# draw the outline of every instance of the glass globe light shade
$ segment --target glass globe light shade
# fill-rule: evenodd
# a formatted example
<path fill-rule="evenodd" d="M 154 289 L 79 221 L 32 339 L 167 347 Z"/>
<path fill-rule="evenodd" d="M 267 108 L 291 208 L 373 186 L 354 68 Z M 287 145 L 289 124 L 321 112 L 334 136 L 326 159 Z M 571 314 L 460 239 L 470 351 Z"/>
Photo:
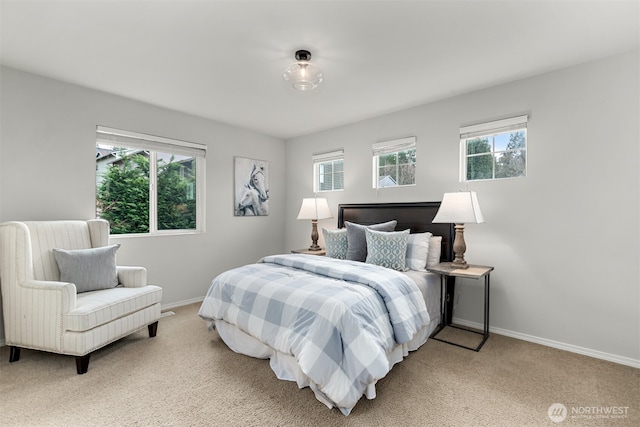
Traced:
<path fill-rule="evenodd" d="M 292 85 L 294 89 L 302 91 L 308 91 L 316 88 L 323 82 L 323 75 L 319 68 L 318 68 L 309 62 L 311 54 L 307 51 L 297 51 L 296 56 L 297 62 L 288 67 L 283 73 L 283 77 L 285 81 Z"/>

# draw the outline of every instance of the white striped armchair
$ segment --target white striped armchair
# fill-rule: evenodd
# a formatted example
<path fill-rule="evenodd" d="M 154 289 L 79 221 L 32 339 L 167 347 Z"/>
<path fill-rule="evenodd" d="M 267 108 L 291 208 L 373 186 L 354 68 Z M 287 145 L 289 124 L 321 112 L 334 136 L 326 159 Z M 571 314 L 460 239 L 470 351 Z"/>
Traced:
<path fill-rule="evenodd" d="M 115 266 L 115 249 L 109 249 L 109 222 L 102 220 L 82 221 L 52 221 L 8 222 L 0 224 L 0 279 L 6 344 L 10 346 L 10 362 L 19 361 L 21 348 L 31 349 L 76 356 L 77 374 L 87 373 L 91 352 L 147 326 L 150 338 L 156 335 L 161 306 L 162 288 L 147 284 L 147 273 L 144 267 Z M 70 282 L 70 277 L 92 280 L 93 266 L 102 273 L 113 274 L 106 285 L 99 280 L 90 285 Z M 102 255 L 105 250 L 111 254 Z M 115 272 L 110 272 L 111 264 Z"/>

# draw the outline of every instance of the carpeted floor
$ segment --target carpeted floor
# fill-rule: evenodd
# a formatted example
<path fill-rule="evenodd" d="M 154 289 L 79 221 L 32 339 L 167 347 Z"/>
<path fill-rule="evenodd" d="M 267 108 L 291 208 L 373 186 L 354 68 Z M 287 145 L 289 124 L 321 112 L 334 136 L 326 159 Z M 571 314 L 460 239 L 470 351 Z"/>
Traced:
<path fill-rule="evenodd" d="M 93 353 L 87 375 L 76 375 L 74 357 L 23 350 L 20 361 L 8 364 L 8 347 L 0 347 L 0 425 L 7 426 L 415 426 L 513 426 L 568 425 L 640 426 L 640 370 L 493 334 L 479 353 L 433 340 L 407 358 L 378 383 L 376 400 L 362 399 L 348 417 L 321 404 L 309 389 L 298 389 L 295 383 L 277 380 L 267 362 L 236 354 L 229 350 L 215 332 L 208 331 L 204 322 L 197 315 L 198 303 L 174 309 L 175 315 L 161 319 L 157 337 L 149 340 L 146 329 Z M 568 414 L 564 421 L 556 424 L 549 415 L 550 406 L 557 403 L 564 404 Z"/>

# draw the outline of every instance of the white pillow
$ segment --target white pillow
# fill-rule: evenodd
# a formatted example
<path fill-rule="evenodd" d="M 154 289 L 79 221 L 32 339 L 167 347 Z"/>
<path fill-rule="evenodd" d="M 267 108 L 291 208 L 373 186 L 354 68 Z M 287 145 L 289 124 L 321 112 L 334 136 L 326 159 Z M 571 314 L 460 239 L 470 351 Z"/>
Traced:
<path fill-rule="evenodd" d="M 428 232 L 418 233 L 410 234 L 408 240 L 406 256 L 406 264 L 407 268 L 417 271 L 426 271 L 427 260 L 429 249 L 429 243 L 432 233 Z"/>
<path fill-rule="evenodd" d="M 427 258 L 427 268 L 431 267 L 440 263 L 441 251 L 442 240 L 442 236 L 431 236 L 429 244 L 429 248 Z"/>

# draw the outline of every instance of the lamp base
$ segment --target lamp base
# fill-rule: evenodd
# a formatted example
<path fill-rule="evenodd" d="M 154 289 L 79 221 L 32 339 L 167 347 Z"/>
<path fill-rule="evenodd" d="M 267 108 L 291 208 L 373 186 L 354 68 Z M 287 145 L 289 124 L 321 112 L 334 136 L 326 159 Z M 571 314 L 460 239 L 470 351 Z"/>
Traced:
<path fill-rule="evenodd" d="M 462 262 L 461 262 L 457 260 L 453 260 L 455 261 L 451 262 L 451 267 L 457 269 L 465 269 L 469 268 L 469 265 L 465 262 L 467 261 L 462 260 Z"/>
<path fill-rule="evenodd" d="M 317 219 L 312 219 L 312 234 L 311 232 L 312 245 L 309 247 L 309 251 L 320 251 L 321 249 L 319 245 L 317 243 L 319 236 L 317 228 Z"/>
<path fill-rule="evenodd" d="M 455 236 L 453 245 L 454 259 L 451 265 L 455 268 L 460 269 L 467 269 L 468 265 L 464 258 L 464 254 L 466 250 L 466 244 L 464 238 L 464 224 L 455 224 L 454 228 L 455 230 Z"/>

